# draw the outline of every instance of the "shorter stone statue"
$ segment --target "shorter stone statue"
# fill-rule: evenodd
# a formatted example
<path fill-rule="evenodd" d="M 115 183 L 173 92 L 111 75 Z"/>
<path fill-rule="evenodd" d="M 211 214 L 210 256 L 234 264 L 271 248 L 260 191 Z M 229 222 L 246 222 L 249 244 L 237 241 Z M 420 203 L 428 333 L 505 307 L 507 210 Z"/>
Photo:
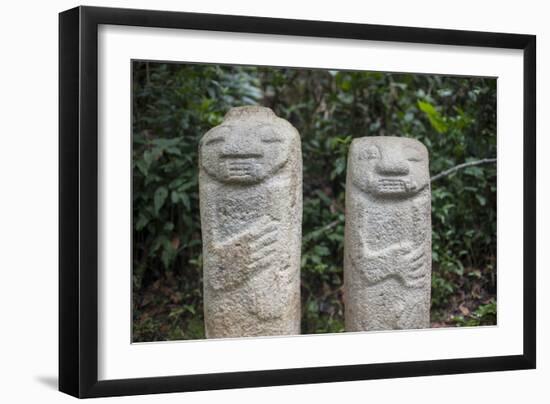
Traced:
<path fill-rule="evenodd" d="M 344 267 L 345 299 L 345 331 L 358 331 L 426 328 L 430 326 L 431 256 L 431 198 L 428 153 L 424 145 L 414 139 L 395 137 L 364 137 L 353 140 L 349 151 L 346 186 L 346 211 Z"/>
<path fill-rule="evenodd" d="M 300 275 L 302 196 L 302 163 L 300 138 L 296 129 L 286 121 L 276 116 L 269 108 L 250 106 L 230 109 L 222 123 L 205 134 L 200 143 L 199 158 L 200 207 L 203 244 L 204 307 L 206 338 L 283 335 L 300 333 Z"/>

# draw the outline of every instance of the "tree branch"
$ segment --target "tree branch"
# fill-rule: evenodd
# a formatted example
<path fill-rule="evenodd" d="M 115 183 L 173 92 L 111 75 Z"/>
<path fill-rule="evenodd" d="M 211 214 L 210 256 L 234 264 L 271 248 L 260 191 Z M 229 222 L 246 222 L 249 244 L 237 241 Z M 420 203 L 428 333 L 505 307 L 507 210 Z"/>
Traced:
<path fill-rule="evenodd" d="M 460 164 L 446 170 L 435 175 L 431 178 L 431 182 L 432 182 L 449 175 L 461 169 L 473 166 L 494 163 L 498 160 L 495 158 L 487 158 L 483 159 Z M 341 221 L 337 219 L 320 228 L 319 228 L 304 236 L 303 239 L 306 243 L 324 232 L 338 225 Z"/>
<path fill-rule="evenodd" d="M 495 158 L 488 158 L 460 164 L 446 170 L 435 175 L 431 179 L 431 183 L 439 179 L 449 175 L 459 170 L 464 168 L 483 164 L 496 163 L 497 159 Z"/>
<path fill-rule="evenodd" d="M 322 233 L 328 230 L 329 230 L 337 225 L 341 222 L 339 219 L 337 219 L 320 228 L 319 228 L 304 236 L 303 239 L 306 243 Z"/>

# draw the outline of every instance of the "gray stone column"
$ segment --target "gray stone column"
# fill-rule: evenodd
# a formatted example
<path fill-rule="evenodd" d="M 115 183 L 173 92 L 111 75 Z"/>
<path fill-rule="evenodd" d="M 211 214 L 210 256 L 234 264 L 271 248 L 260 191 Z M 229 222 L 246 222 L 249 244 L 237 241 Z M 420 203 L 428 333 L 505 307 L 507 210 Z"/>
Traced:
<path fill-rule="evenodd" d="M 428 153 L 424 145 L 413 139 L 398 137 L 365 137 L 354 139 L 349 150 L 346 186 L 346 211 L 344 272 L 345 294 L 345 331 L 357 331 L 428 328 L 430 324 L 431 260 L 431 198 Z"/>
<path fill-rule="evenodd" d="M 257 106 L 231 108 L 220 125 L 207 132 L 201 140 L 199 154 L 199 174 L 200 206 L 203 248 L 204 302 L 205 325 L 207 338 L 283 335 L 300 333 L 300 270 L 302 203 L 302 168 L 301 145 L 299 134 L 291 124 L 275 115 L 271 109 Z"/>

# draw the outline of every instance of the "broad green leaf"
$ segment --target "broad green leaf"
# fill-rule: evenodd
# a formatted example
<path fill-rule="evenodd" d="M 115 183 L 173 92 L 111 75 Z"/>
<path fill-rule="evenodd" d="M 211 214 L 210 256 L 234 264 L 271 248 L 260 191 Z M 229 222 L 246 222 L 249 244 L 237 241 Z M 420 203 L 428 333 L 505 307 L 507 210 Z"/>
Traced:
<path fill-rule="evenodd" d="M 164 204 L 166 200 L 168 195 L 168 190 L 163 186 L 158 188 L 155 192 L 154 197 L 154 210 L 157 215 Z"/>
<path fill-rule="evenodd" d="M 434 106 L 428 102 L 418 100 L 417 105 L 418 103 L 420 110 L 424 112 L 428 118 L 433 128 L 439 133 L 444 133 L 448 131 L 448 127 L 440 113 L 436 110 Z"/>

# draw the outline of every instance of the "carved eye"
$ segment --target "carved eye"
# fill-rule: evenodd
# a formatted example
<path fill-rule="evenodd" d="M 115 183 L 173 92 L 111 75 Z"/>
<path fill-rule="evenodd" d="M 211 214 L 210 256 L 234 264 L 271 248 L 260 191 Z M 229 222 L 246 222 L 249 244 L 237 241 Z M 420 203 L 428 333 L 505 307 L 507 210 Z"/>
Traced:
<path fill-rule="evenodd" d="M 422 158 L 418 156 L 411 156 L 407 158 L 408 161 L 417 162 L 423 161 L 422 160 Z"/>
<path fill-rule="evenodd" d="M 204 141 L 204 146 L 209 146 L 214 145 L 225 142 L 227 136 L 231 134 L 232 128 L 228 126 L 224 126 L 220 127 L 217 127 L 208 133 Z"/>
<path fill-rule="evenodd" d="M 418 162 L 423 161 L 422 155 L 420 153 L 416 152 L 414 153 L 412 153 L 408 154 L 407 159 L 409 161 L 414 162 Z"/>
<path fill-rule="evenodd" d="M 284 141 L 283 140 L 271 127 L 267 126 L 261 126 L 257 129 L 259 133 L 261 138 L 261 142 L 268 144 L 277 143 L 281 143 Z"/>
<path fill-rule="evenodd" d="M 418 150 L 410 147 L 405 150 L 405 155 L 407 160 L 413 162 L 418 162 L 423 161 L 423 157 L 422 153 Z"/>
<path fill-rule="evenodd" d="M 262 141 L 264 143 L 269 143 L 267 144 L 274 143 L 281 143 L 284 141 L 280 138 L 274 137 L 269 137 L 267 138 L 263 138 Z"/>
<path fill-rule="evenodd" d="M 224 142 L 224 137 L 219 136 L 214 138 L 213 138 L 206 141 L 205 144 L 206 145 L 212 145 Z"/>
<path fill-rule="evenodd" d="M 366 158 L 369 160 L 377 159 L 380 157 L 380 153 L 378 147 L 374 146 L 371 146 L 367 149 L 366 154 Z"/>

